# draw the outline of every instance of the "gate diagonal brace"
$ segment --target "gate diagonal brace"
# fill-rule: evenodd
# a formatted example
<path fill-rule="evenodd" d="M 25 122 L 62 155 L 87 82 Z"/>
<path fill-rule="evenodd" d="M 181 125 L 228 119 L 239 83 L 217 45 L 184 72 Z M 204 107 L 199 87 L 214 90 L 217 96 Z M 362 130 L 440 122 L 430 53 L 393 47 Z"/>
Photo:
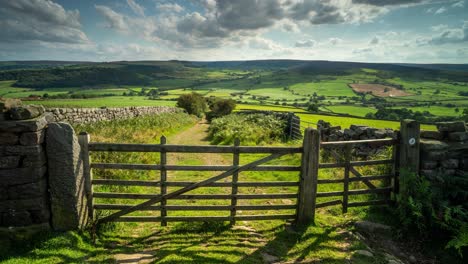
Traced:
<path fill-rule="evenodd" d="M 157 197 L 150 199 L 147 201 L 132 207 L 127 208 L 98 220 L 97 219 L 97 224 L 109 222 L 117 218 L 122 216 L 136 211 L 143 208 L 154 204 L 160 202 L 164 199 L 170 199 L 195 189 L 209 184 L 230 176 L 235 172 L 239 172 L 250 169 L 267 162 L 280 157 L 287 153 L 276 153 L 266 157 L 244 165 L 239 167 L 230 169 L 218 175 L 205 180 L 200 182 L 194 183 L 188 186 L 167 194 Z"/>

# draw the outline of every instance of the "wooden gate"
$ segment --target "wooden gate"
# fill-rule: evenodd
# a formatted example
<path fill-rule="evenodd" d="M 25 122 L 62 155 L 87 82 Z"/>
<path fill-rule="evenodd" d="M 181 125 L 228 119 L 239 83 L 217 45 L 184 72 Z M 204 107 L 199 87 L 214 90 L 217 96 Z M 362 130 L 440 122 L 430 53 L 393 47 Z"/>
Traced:
<path fill-rule="evenodd" d="M 354 167 L 381 164 L 395 164 L 396 151 L 392 159 L 368 161 L 351 161 L 349 153 L 335 163 L 319 163 L 320 149 L 343 147 L 348 150 L 355 144 L 375 144 L 395 146 L 398 141 L 391 139 L 382 139 L 358 141 L 328 142 L 320 143 L 318 130 L 309 128 L 305 130 L 302 147 L 241 146 L 237 140 L 233 146 L 195 146 L 166 144 L 166 137 L 161 137 L 160 144 L 122 144 L 89 142 L 90 136 L 86 133 L 81 133 L 79 137 L 82 153 L 90 217 L 100 223 L 113 221 L 128 222 L 159 222 L 163 225 L 171 221 L 229 221 L 234 224 L 236 220 L 261 220 L 284 219 L 294 220 L 299 224 L 305 224 L 313 221 L 316 208 L 341 204 L 345 213 L 348 207 L 387 204 L 390 200 L 389 194 L 396 189 L 398 180 L 396 166 L 390 174 L 365 176 L 358 172 Z M 155 164 L 99 163 L 91 162 L 89 152 L 158 152 L 161 159 Z M 167 153 L 232 153 L 232 165 L 175 165 L 168 163 Z M 151 181 L 134 180 L 92 179 L 92 169 L 109 170 L 147 170 L 159 172 L 159 178 Z M 297 172 L 297 181 L 239 181 L 239 173 L 249 171 L 280 172 Z M 139 186 L 156 187 L 158 192 L 150 194 L 103 192 L 93 192 L 93 185 Z M 204 171 L 219 172 L 219 174 L 197 182 L 185 181 L 168 181 L 167 171 L 190 171 L 197 172 Z M 249 194 L 237 192 L 239 187 L 297 187 L 297 192 Z M 228 201 L 230 205 L 167 205 L 170 200 L 221 200 Z M 167 213 L 172 211 L 227 211 L 230 215 L 220 216 L 172 216 Z M 284 165 L 271 165 L 265 164 L 288 154 L 302 155 L 300 166 Z M 382 193 L 386 195 L 384 199 L 355 203 L 348 202 L 348 196 L 370 193 Z M 296 200 L 291 204 L 283 204 L 241 205 L 238 200 L 265 199 L 273 200 L 283 199 Z M 319 179 L 319 169 L 344 168 L 344 179 Z M 135 205 L 94 203 L 94 199 L 102 198 L 119 199 L 142 199 L 147 200 Z M 230 194 L 190 194 L 189 192 L 202 187 L 230 187 Z M 342 184 L 343 190 L 330 192 L 318 192 L 317 188 L 323 184 Z M 240 154 L 261 154 L 268 155 L 244 164 L 240 164 Z M 259 214 L 246 215 L 237 213 L 241 210 L 249 211 L 264 210 L 272 210 L 279 212 L 286 210 L 291 213 Z M 349 190 L 349 183 L 359 181 L 364 183 L 370 188 L 367 190 Z M 158 216 L 128 216 L 128 214 L 142 210 L 159 212 Z M 388 186 L 377 187 L 369 181 L 382 179 L 389 179 Z M 113 211 L 111 214 L 96 219 L 95 210 Z M 317 203 L 317 198 L 340 196 L 340 200 L 333 200 Z M 168 191 L 168 187 L 181 187 L 176 190 Z M 351 178 L 351 173 L 357 177 Z"/>

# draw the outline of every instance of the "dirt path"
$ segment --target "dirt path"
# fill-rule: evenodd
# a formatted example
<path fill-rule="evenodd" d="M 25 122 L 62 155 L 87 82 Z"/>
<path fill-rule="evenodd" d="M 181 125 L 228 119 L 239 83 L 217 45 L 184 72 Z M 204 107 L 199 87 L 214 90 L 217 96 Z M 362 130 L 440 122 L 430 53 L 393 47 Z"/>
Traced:
<path fill-rule="evenodd" d="M 169 137 L 167 141 L 168 144 L 189 145 L 210 145 L 208 138 L 208 131 L 209 125 L 206 120 L 201 120 L 191 128 Z M 168 162 L 170 163 L 175 162 L 177 165 L 189 159 L 197 159 L 201 161 L 203 165 L 225 165 L 230 163 L 230 160 L 228 158 L 229 155 L 224 155 L 213 153 L 200 154 L 184 153 L 176 153 L 172 154 L 168 154 Z"/>

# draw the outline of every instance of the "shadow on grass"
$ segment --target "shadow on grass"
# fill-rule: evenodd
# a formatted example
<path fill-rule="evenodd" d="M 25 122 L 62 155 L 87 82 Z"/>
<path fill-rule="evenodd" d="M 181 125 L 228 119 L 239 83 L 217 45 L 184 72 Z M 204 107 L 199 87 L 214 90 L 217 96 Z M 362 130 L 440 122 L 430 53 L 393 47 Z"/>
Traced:
<path fill-rule="evenodd" d="M 127 263 L 145 260 L 154 263 L 267 263 L 279 261 L 289 263 L 309 263 L 313 262 L 330 263 L 341 263 L 349 257 L 349 250 L 351 246 L 349 233 L 344 231 L 345 225 L 329 226 L 313 225 L 297 228 L 279 221 L 274 225 L 264 224 L 249 226 L 231 226 L 221 223 L 201 223 L 181 224 L 168 228 L 160 229 L 143 236 L 137 237 L 126 234 L 117 235 L 112 233 L 102 235 L 101 240 L 105 247 L 110 248 L 110 252 L 116 259 L 116 263 Z"/>

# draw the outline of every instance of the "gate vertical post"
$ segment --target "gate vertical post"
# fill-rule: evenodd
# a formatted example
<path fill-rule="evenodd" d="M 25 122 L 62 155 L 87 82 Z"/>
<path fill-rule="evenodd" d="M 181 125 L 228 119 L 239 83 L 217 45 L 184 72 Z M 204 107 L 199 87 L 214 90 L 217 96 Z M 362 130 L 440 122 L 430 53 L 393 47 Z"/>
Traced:
<path fill-rule="evenodd" d="M 88 147 L 90 139 L 90 135 L 86 132 L 81 132 L 78 137 L 78 141 L 80 146 L 81 152 L 81 157 L 83 164 L 83 174 L 85 181 L 85 188 L 87 203 L 88 217 L 91 222 L 94 218 L 93 194 L 92 179 L 92 175 L 90 165 L 91 160 L 89 154 L 89 147 Z"/>
<path fill-rule="evenodd" d="M 236 196 L 238 192 L 238 177 L 239 173 L 238 172 L 234 172 L 232 176 L 232 187 L 231 210 L 231 214 L 230 212 L 231 219 L 230 224 L 233 225 L 235 224 L 235 218 L 237 211 L 237 207 L 236 209 L 237 203 L 237 198 Z M 240 160 L 239 155 L 239 150 L 238 146 L 240 145 L 240 141 L 237 137 L 234 141 L 233 165 L 233 166 L 238 169 Z"/>
<path fill-rule="evenodd" d="M 352 150 L 352 145 L 348 145 L 346 146 L 345 147 L 345 166 L 344 170 L 343 193 L 342 209 L 342 213 L 347 213 L 348 209 L 348 202 L 349 194 L 348 196 L 349 190 L 349 180 L 350 172 L 351 164 L 350 166 Z"/>
<path fill-rule="evenodd" d="M 160 163 L 161 167 L 160 172 L 160 194 L 164 196 L 167 192 L 167 183 L 166 185 L 167 178 L 167 172 L 166 168 L 167 162 L 167 157 L 166 150 L 162 147 L 160 154 Z M 166 215 L 167 217 L 167 211 L 166 206 L 167 202 L 166 199 L 162 199 L 160 205 L 161 226 L 167 226 Z M 166 137 L 161 135 L 160 142 L 161 146 L 166 144 Z"/>
<path fill-rule="evenodd" d="M 419 165 L 420 159 L 419 160 L 420 152 L 420 125 L 417 121 L 413 120 L 406 119 L 401 122 L 400 133 L 401 138 L 400 141 L 400 147 L 399 151 L 400 161 L 399 166 L 403 169 L 410 171 L 408 172 L 418 173 L 419 169 Z"/>
<path fill-rule="evenodd" d="M 310 128 L 307 128 L 304 133 L 303 148 L 301 167 L 300 181 L 296 215 L 296 225 L 305 225 L 314 221 L 315 213 L 318 174 L 320 147 L 320 136 L 318 130 Z"/>

